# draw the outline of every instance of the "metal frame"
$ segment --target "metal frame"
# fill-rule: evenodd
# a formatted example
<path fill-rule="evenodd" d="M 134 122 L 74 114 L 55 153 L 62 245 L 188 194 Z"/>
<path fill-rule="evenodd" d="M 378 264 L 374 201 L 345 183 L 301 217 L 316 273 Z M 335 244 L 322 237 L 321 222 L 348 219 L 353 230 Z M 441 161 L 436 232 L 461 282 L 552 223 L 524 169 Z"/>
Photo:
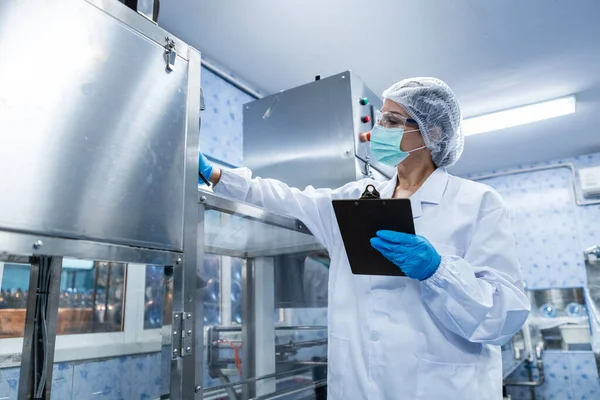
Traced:
<path fill-rule="evenodd" d="M 195 95 L 194 89 L 200 87 L 201 72 L 200 55 L 195 49 L 189 47 L 187 112 L 186 145 L 185 186 L 189 190 L 185 191 L 184 206 L 184 217 L 185 221 L 183 234 L 184 252 L 181 265 L 176 265 L 174 270 L 173 305 L 173 312 L 183 314 L 187 320 L 191 320 L 190 326 L 180 332 L 181 336 L 188 335 L 195 339 L 197 343 L 203 343 L 203 329 L 196 329 L 195 318 L 202 322 L 202 307 L 196 307 L 197 278 L 202 270 L 202 251 L 197 249 L 199 241 L 204 240 L 203 235 L 198 233 L 198 227 L 202 225 L 197 204 L 197 166 L 198 144 L 200 125 L 200 94 Z M 203 375 L 201 363 L 196 369 L 196 357 L 202 361 L 202 348 L 196 345 L 194 349 L 171 359 L 171 368 L 170 397 L 176 399 L 194 399 L 196 393 L 201 390 L 195 388 L 201 385 Z M 191 329 L 191 333 L 186 332 Z"/>
<path fill-rule="evenodd" d="M 215 254 L 237 258 L 253 259 L 259 257 L 264 257 L 280 255 L 304 253 L 308 253 L 319 250 L 323 248 L 320 244 L 316 243 L 315 244 L 297 245 L 285 247 L 267 249 L 248 252 L 246 251 L 239 251 L 212 246 L 204 246 L 205 252 L 208 253 Z"/>
<path fill-rule="evenodd" d="M 242 335 L 244 368 L 242 379 L 246 380 L 258 376 L 276 374 L 275 346 L 275 325 L 273 312 L 275 308 L 274 295 L 274 260 L 266 258 L 256 258 L 244 260 L 242 271 L 243 315 Z M 267 395 L 276 391 L 276 382 L 274 378 L 250 382 L 243 386 L 242 399 L 250 399 L 258 396 Z"/>
<path fill-rule="evenodd" d="M 244 203 L 233 201 L 210 192 L 201 191 L 198 196 L 198 202 L 204 206 L 206 210 L 214 210 L 229 214 L 234 214 L 252 220 L 258 221 L 270 225 L 307 234 L 312 235 L 310 231 L 300 220 L 267 211 L 259 207 Z"/>
<path fill-rule="evenodd" d="M 0 231 L 0 243 L 2 243 L 2 253 L 0 253 L 0 259 L 7 262 L 14 262 L 29 263 L 29 256 L 18 256 L 30 254 L 37 255 L 60 256 L 107 261 L 132 262 L 148 264 L 169 265 L 175 264 L 177 259 L 181 257 L 181 253 L 175 252 L 140 248 L 117 244 L 88 241 L 22 233 Z"/>
<path fill-rule="evenodd" d="M 41 257 L 31 263 L 29 289 L 29 293 L 37 294 L 28 296 L 24 337 L 22 352 L 22 360 L 20 371 L 19 398 L 37 398 L 35 383 L 41 377 L 37 375 L 45 375 L 45 386 L 42 398 L 50 399 L 52 379 L 55 344 L 58 319 L 59 294 L 62 266 L 62 257 L 52 257 L 48 272 L 50 276 L 48 292 L 40 292 L 42 272 Z M 42 332 L 42 324 L 46 324 L 46 349 L 41 348 L 34 340 L 36 330 Z M 46 318 L 38 319 L 38 300 L 43 294 L 47 295 L 46 309 L 43 311 Z M 42 366 L 34 365 L 40 356 Z"/>
<path fill-rule="evenodd" d="M 202 399 L 203 395 L 202 391 L 204 380 L 204 309 L 203 305 L 204 299 L 203 295 L 204 293 L 203 287 L 196 287 L 194 298 L 195 298 L 195 321 L 194 326 L 195 330 L 195 350 L 194 361 L 197 366 L 195 373 L 195 385 L 194 389 L 197 399 Z M 196 273 L 198 277 L 204 276 L 204 256 L 205 252 L 204 245 L 205 240 L 204 223 L 204 209 L 198 208 L 194 203 L 193 208 L 198 211 L 198 215 L 194 221 L 197 221 L 196 235 L 197 235 L 196 243 L 197 247 L 196 262 Z M 197 178 L 193 178 L 195 179 L 197 183 Z"/>

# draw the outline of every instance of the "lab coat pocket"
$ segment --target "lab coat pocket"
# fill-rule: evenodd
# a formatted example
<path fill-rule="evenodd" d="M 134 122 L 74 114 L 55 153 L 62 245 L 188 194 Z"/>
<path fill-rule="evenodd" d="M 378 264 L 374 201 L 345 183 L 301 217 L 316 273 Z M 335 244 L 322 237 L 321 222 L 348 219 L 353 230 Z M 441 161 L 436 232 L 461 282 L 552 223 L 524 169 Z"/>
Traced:
<path fill-rule="evenodd" d="M 328 344 L 328 389 L 327 389 L 329 398 L 336 400 L 344 398 L 344 388 L 345 384 L 344 379 L 345 375 L 344 371 L 347 371 L 347 366 L 349 346 L 349 340 L 345 339 L 333 334 L 330 334 Z"/>
<path fill-rule="evenodd" d="M 416 400 L 451 399 L 479 399 L 478 369 L 477 364 L 463 364 L 434 362 L 418 358 L 417 375 L 417 391 Z"/>

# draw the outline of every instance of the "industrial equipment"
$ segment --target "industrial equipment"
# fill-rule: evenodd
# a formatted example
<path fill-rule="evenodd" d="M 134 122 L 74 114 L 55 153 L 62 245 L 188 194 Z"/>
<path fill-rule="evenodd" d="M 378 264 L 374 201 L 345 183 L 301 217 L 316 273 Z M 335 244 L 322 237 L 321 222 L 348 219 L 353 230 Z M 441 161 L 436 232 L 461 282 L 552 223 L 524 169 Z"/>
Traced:
<path fill-rule="evenodd" d="M 375 117 L 375 113 L 382 105 L 381 99 L 372 91 L 350 70 L 338 74 L 268 96 L 245 105 L 243 121 L 244 127 L 244 164 L 252 170 L 255 176 L 277 179 L 294 187 L 303 188 L 309 185 L 319 188 L 337 188 L 349 182 L 368 177 L 378 180 L 391 179 L 396 169 L 369 159 L 369 143 L 361 141 L 361 134 L 371 130 Z"/>
<path fill-rule="evenodd" d="M 231 201 L 207 192 L 200 192 L 200 237 L 204 237 L 204 253 L 220 257 L 215 278 L 221 282 L 216 288 L 219 294 L 210 291 L 210 283 L 205 289 L 205 299 L 215 299 L 219 316 L 205 324 L 206 363 L 208 370 L 203 393 L 206 398 L 226 396 L 230 399 L 277 398 L 317 398 L 327 384 L 325 375 L 327 347 L 326 307 L 328 272 L 327 264 L 314 261 L 327 259 L 322 246 L 301 222 L 295 219 L 270 213 L 260 208 Z M 295 312 L 312 312 L 319 324 L 299 325 Z"/>
<path fill-rule="evenodd" d="M 195 321 L 202 320 L 202 307 L 196 307 L 197 265 L 197 163 L 200 110 L 200 53 L 144 17 L 116 1 L 91 0 L 27 1 L 6 0 L 0 7 L 0 182 L 5 194 L 0 197 L 0 261 L 30 266 L 28 295 L 21 351 L 0 359 L 0 364 L 16 362 L 20 367 L 17 397 L 49 399 L 51 395 L 63 259 L 67 257 L 111 263 L 127 263 L 130 270 L 149 264 L 173 270 L 172 317 L 184 323 L 189 334 L 177 341 L 168 329 L 163 340 L 163 363 L 170 373 L 163 375 L 161 394 L 174 399 L 196 399 L 196 387 L 202 380 L 202 369 L 196 367 L 196 358 L 202 359 L 202 342 L 194 347 Z M 109 345 L 102 354 L 111 354 Z M 81 322 L 93 317 L 82 316 Z M 160 341 L 154 351 L 160 351 Z"/>

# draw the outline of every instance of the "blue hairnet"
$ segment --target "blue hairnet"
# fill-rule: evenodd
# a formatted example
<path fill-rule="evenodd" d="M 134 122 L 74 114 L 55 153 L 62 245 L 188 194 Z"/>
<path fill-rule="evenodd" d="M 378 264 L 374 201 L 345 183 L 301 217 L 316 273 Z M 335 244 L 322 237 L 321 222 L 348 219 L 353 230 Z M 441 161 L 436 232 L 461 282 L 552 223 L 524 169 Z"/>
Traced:
<path fill-rule="evenodd" d="M 461 120 L 461 111 L 456 97 L 447 84 L 436 78 L 419 77 L 403 80 L 393 85 L 383 93 L 383 97 L 391 100 L 403 107 L 410 116 L 417 121 L 426 146 L 431 150 L 433 162 L 440 168 L 454 165 L 461 155 L 464 147 L 464 137 L 460 128 Z"/>

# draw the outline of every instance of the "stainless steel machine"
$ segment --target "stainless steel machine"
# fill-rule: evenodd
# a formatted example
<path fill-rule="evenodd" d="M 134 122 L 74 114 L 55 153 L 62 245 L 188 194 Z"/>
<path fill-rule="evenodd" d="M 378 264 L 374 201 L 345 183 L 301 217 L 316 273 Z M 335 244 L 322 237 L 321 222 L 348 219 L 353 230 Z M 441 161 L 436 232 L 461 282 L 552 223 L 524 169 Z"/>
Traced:
<path fill-rule="evenodd" d="M 195 359 L 202 359 L 202 343 L 195 347 L 195 321 L 202 318 L 202 307 L 196 307 L 198 199 L 197 195 L 198 139 L 200 111 L 200 53 L 118 1 L 96 0 L 27 1 L 7 0 L 0 3 L 0 186 L 5 190 L 0 199 L 0 260 L 31 265 L 22 353 L 10 358 L 20 363 L 19 398 L 50 398 L 62 262 L 64 257 L 124 263 L 153 264 L 173 267 L 173 319 L 182 322 L 186 335 L 173 335 L 167 330 L 163 341 L 164 363 L 171 372 L 163 378 L 164 394 L 174 399 L 194 399 L 202 378 L 202 368 L 197 368 Z"/>
<path fill-rule="evenodd" d="M 0 3 L 0 186 L 6 190 L 0 198 L 0 284 L 19 274 L 26 273 L 18 287 L 0 291 L 0 390 L 13 389 L 8 398 L 71 399 L 102 395 L 106 398 L 217 399 L 324 398 L 326 383 L 328 254 L 300 221 L 198 190 L 198 142 L 201 102 L 200 53 L 117 0 L 62 0 L 53 2 L 7 0 Z M 357 169 L 355 157 L 342 153 L 340 165 Z M 78 388 L 72 380 L 65 392 L 65 380 L 78 378 Z M 356 170 L 342 177 L 354 180 Z"/>
<path fill-rule="evenodd" d="M 200 237 L 204 237 L 204 253 L 212 257 L 217 256 L 212 281 L 219 279 L 216 295 L 205 296 L 205 307 L 210 314 L 210 299 L 216 299 L 219 318 L 197 325 L 197 331 L 205 330 L 205 364 L 207 369 L 203 392 L 205 398 L 252 399 L 323 399 L 326 382 L 327 334 L 326 318 L 328 269 L 325 265 L 309 262 L 312 257 L 323 257 L 323 247 L 301 222 L 296 219 L 270 213 L 260 208 L 228 200 L 207 192 L 200 194 Z M 294 312 L 300 308 L 305 312 L 319 314 L 318 324 L 299 325 L 300 318 L 294 318 Z M 235 268 L 240 272 L 240 293 L 236 294 Z M 235 316 L 237 307 L 241 307 L 241 315 Z M 210 283 L 205 290 L 210 291 Z"/>
<path fill-rule="evenodd" d="M 375 119 L 374 111 L 382 106 L 381 99 L 372 91 L 350 70 L 269 96 L 244 105 L 244 165 L 250 168 L 255 176 L 278 179 L 294 187 L 304 188 L 309 185 L 320 188 L 335 188 L 355 180 L 370 176 L 377 180 L 390 179 L 394 174 L 394 168 L 369 160 L 369 144 L 360 141 L 360 134 L 371 129 Z"/>

